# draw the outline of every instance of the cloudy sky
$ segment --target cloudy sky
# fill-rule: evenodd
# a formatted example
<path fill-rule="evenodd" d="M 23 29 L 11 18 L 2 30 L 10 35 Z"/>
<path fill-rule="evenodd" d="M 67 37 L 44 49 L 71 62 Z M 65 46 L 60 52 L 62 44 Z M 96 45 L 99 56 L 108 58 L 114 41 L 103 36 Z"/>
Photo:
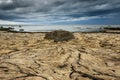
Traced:
<path fill-rule="evenodd" d="M 120 0 L 0 0 L 0 24 L 37 24 L 120 24 Z"/>

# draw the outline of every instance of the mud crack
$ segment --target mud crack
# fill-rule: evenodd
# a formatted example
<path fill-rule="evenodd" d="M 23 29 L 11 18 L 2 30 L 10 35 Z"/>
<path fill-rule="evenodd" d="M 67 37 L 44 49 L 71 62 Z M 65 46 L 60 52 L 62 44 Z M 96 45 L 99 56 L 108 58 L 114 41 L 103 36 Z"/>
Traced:
<path fill-rule="evenodd" d="M 73 73 L 77 73 L 81 75 L 81 77 L 90 78 L 88 79 L 97 80 L 104 80 L 104 79 L 97 77 L 94 76 L 86 73 L 84 73 L 80 71 L 75 70 L 74 66 L 72 64 L 71 66 L 71 71 L 72 71 L 69 75 L 69 76 L 72 80 L 72 77 Z"/>

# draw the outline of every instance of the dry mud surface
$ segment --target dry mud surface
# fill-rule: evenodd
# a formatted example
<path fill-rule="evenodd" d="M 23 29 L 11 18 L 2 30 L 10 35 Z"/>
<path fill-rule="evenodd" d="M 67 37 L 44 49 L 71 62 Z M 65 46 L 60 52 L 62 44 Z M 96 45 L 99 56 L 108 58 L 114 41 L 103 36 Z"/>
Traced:
<path fill-rule="evenodd" d="M 120 80 L 120 34 L 100 33 L 74 33 L 75 37 L 76 38 L 72 40 L 67 42 L 60 42 L 56 43 L 51 40 L 45 40 L 44 38 L 45 34 L 43 33 L 16 33 L 0 32 L 0 80 Z"/>

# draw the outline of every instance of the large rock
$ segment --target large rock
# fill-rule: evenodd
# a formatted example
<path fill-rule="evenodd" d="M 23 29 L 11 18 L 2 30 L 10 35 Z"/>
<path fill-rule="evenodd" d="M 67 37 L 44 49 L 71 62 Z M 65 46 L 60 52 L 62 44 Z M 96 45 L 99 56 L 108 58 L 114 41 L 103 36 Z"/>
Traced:
<path fill-rule="evenodd" d="M 54 42 L 63 41 L 67 41 L 75 38 L 73 34 L 74 33 L 68 32 L 70 31 L 60 30 L 55 30 L 55 31 L 47 33 L 46 32 L 45 39 L 50 39 L 56 41 Z"/>

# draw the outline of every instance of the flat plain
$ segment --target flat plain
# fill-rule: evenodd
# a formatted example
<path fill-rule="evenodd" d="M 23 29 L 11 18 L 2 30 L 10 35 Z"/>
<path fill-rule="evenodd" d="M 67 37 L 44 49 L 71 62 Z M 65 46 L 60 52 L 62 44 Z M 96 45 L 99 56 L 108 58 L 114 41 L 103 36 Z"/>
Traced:
<path fill-rule="evenodd" d="M 14 33 L 10 32 L 0 31 L 0 80 L 120 80 L 120 34 L 110 33 L 74 33 L 75 39 L 69 41 L 59 42 L 57 43 L 51 40 L 48 40 L 44 39 L 45 33 Z"/>

